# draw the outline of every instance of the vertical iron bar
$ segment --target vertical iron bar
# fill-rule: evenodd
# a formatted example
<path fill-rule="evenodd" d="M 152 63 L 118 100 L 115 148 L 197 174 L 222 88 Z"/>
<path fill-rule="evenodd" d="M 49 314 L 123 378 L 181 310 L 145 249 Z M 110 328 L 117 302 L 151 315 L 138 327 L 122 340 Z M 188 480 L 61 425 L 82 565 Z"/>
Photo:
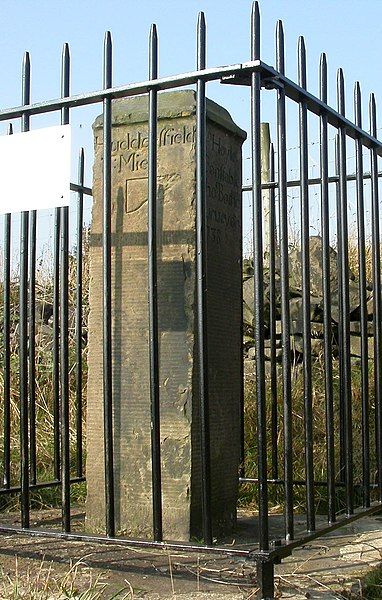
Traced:
<path fill-rule="evenodd" d="M 103 389 L 104 411 L 104 442 L 105 464 L 105 491 L 106 513 L 106 534 L 110 537 L 115 536 L 114 470 L 113 431 L 113 392 L 112 369 L 112 309 L 111 286 L 111 153 L 112 131 L 112 103 L 111 98 L 105 98 L 103 102 Z M 110 88 L 112 84 L 112 43 L 110 31 L 105 33 L 104 48 L 104 89 Z"/>
<path fill-rule="evenodd" d="M 253 186 L 252 191 L 253 221 L 254 302 L 254 312 L 256 360 L 256 390 L 257 424 L 258 464 L 259 513 L 259 540 L 260 550 L 269 550 L 268 514 L 267 453 L 265 376 L 264 339 L 264 296 L 263 273 L 263 221 L 261 179 L 261 136 L 260 132 L 261 88 L 261 78 L 260 73 L 253 73 L 251 83 L 251 161 Z M 260 56 L 260 18 L 258 2 L 255 2 L 252 7 L 251 38 L 251 60 L 258 60 Z"/>
<path fill-rule="evenodd" d="M 83 406 L 82 399 L 82 387 L 83 383 L 82 372 L 82 323 L 83 313 L 82 309 L 83 295 L 83 286 L 82 284 L 83 270 L 83 192 L 81 188 L 77 195 L 77 233 L 76 262 L 76 303 L 75 326 L 75 339 L 76 367 L 75 371 L 76 389 L 76 473 L 79 478 L 83 476 L 82 417 Z M 78 171 L 78 182 L 80 186 L 84 186 L 84 150 L 82 147 L 79 154 Z"/>
<path fill-rule="evenodd" d="M 338 181 L 335 188 L 336 194 L 336 206 L 337 228 L 337 283 L 338 305 L 338 355 L 339 377 L 339 381 L 343 382 L 343 360 L 342 358 L 343 350 L 341 341 L 342 337 L 342 293 L 340 272 L 341 268 L 340 264 L 341 256 L 342 233 L 341 229 L 340 214 L 341 210 L 340 205 L 340 185 Z M 344 398 L 341 392 L 341 386 L 339 386 L 338 394 L 339 412 L 339 481 L 345 484 L 345 425 Z M 340 159 L 339 148 L 339 134 L 337 133 L 335 137 L 335 173 L 339 179 L 339 163 Z"/>
<path fill-rule="evenodd" d="M 70 452 L 69 431 L 70 427 L 69 418 L 69 325 L 68 310 L 69 298 L 68 279 L 69 257 L 69 206 L 61 207 L 60 250 L 60 373 L 61 409 L 61 470 L 62 492 L 62 530 L 69 533 L 71 526 L 70 503 Z M 64 44 L 62 54 L 61 91 L 61 97 L 67 97 L 70 93 L 70 57 L 68 44 Z M 63 108 L 61 112 L 61 124 L 69 124 L 69 108 Z"/>
<path fill-rule="evenodd" d="M 307 531 L 315 531 L 314 481 L 313 460 L 313 431 L 311 349 L 310 292 L 309 207 L 308 166 L 308 130 L 306 101 L 301 100 L 299 106 L 299 133 L 300 155 L 300 187 L 301 209 L 301 252 L 302 274 L 303 322 L 303 368 L 304 402 L 305 448 L 306 495 Z M 304 90 L 307 86 L 306 65 L 306 54 L 304 38 L 300 36 L 298 44 L 298 66 L 299 84 Z"/>
<path fill-rule="evenodd" d="M 60 292 L 59 284 L 60 270 L 60 240 L 61 218 L 61 208 L 56 208 L 54 212 L 54 247 L 53 284 L 53 369 L 52 378 L 53 376 L 53 428 L 54 464 L 54 476 L 56 480 L 60 480 L 61 475 L 60 452 L 60 343 L 59 339 L 60 331 L 59 315 Z"/>
<path fill-rule="evenodd" d="M 278 178 L 280 221 L 280 251 L 281 273 L 281 305 L 282 339 L 283 352 L 282 356 L 283 376 L 283 401 L 284 413 L 283 417 L 284 441 L 285 519 L 285 536 L 288 541 L 294 538 L 293 491 L 293 458 L 292 435 L 292 406 L 291 373 L 290 328 L 289 297 L 289 274 L 288 221 L 287 190 L 286 145 L 286 98 L 284 89 L 280 87 L 277 91 L 277 119 L 278 151 Z M 284 49 L 284 35 L 282 22 L 278 20 L 276 34 L 276 58 L 277 68 L 280 73 L 284 74 L 285 70 Z"/>
<path fill-rule="evenodd" d="M 382 383 L 382 323 L 381 282 L 380 235 L 380 222 L 378 180 L 378 166 L 376 148 L 370 149 L 371 167 L 372 216 L 372 259 L 373 281 L 373 297 L 374 309 L 373 313 L 374 353 L 374 381 L 375 403 L 375 421 L 377 476 L 378 480 L 379 500 L 382 499 L 382 411 L 381 403 Z M 377 136 L 376 109 L 375 95 L 371 93 L 369 106 L 370 126 L 370 131 L 373 136 Z"/>
<path fill-rule="evenodd" d="M 35 344 L 36 334 L 36 313 L 35 309 L 36 299 L 36 244 L 37 222 L 37 211 L 33 209 L 30 213 L 29 254 L 29 310 L 28 319 L 29 331 L 28 340 L 29 360 L 28 364 L 29 408 L 29 434 L 30 438 L 29 442 L 30 448 L 30 482 L 33 486 L 37 482 L 36 464 L 36 368 L 36 348 Z"/>
<path fill-rule="evenodd" d="M 347 514 L 351 515 L 354 511 L 353 468 L 352 414 L 351 379 L 349 307 L 349 276 L 348 253 L 348 233 L 347 200 L 346 159 L 346 131 L 344 127 L 339 127 L 339 221 L 341 232 L 341 242 L 339 250 L 341 299 L 341 359 L 342 367 L 340 377 L 340 393 L 343 397 L 344 415 L 345 479 Z M 337 81 L 338 109 L 339 113 L 345 116 L 345 100 L 344 81 L 342 69 L 339 68 Z"/>
<path fill-rule="evenodd" d="M 20 293 L 19 297 L 20 305 L 20 347 L 19 351 L 20 363 L 20 448 L 21 470 L 21 523 L 23 528 L 29 528 L 30 520 L 29 460 L 28 390 L 28 249 L 29 211 L 23 211 L 21 215 L 20 234 Z M 22 105 L 30 105 L 30 57 L 27 51 L 23 58 L 22 81 Z M 29 131 L 30 123 L 30 118 L 28 114 L 23 114 L 21 121 L 21 129 L 23 133 Z"/>
<path fill-rule="evenodd" d="M 256 565 L 256 575 L 258 591 L 257 598 L 260 600 L 270 600 L 274 598 L 274 564 L 273 560 L 266 560 L 258 559 Z"/>
<path fill-rule="evenodd" d="M 11 427 L 11 395 L 10 391 L 11 381 L 10 328 L 10 323 L 11 301 L 10 295 L 11 291 L 10 279 L 11 275 L 11 214 L 9 213 L 4 216 L 4 267 L 3 276 L 4 280 L 3 287 L 3 337 L 4 359 L 3 379 L 4 393 L 4 441 L 3 450 L 4 454 L 3 463 L 3 486 L 8 489 L 11 483 L 10 460 L 10 453 L 11 449 L 10 445 Z M 13 128 L 11 123 L 8 129 L 8 135 L 13 135 Z"/>
<path fill-rule="evenodd" d="M 277 236 L 276 229 L 275 189 L 272 187 L 269 191 L 269 228 L 270 232 L 269 249 L 269 279 L 270 325 L 270 358 L 271 413 L 272 475 L 272 479 L 278 479 L 279 475 L 278 464 L 278 399 L 276 346 L 276 283 L 275 279 L 276 265 L 276 254 L 277 250 L 276 243 Z M 269 177 L 270 181 L 275 181 L 275 153 L 273 143 L 270 144 L 269 173 Z"/>
<path fill-rule="evenodd" d="M 239 478 L 245 477 L 245 455 L 246 457 L 245 448 L 245 414 L 244 391 L 245 383 L 244 379 L 245 375 L 244 370 L 244 355 L 242 355 L 240 363 L 240 374 L 239 374 L 241 383 L 240 388 L 239 417 L 240 439 L 240 449 L 239 472 Z M 241 317 L 240 321 L 241 325 L 241 332 L 240 339 L 244 340 L 243 302 L 243 286 L 241 286 L 240 292 L 241 300 L 240 304 L 241 308 Z M 241 274 L 243 270 L 243 261 L 241 259 L 240 269 L 241 267 Z"/>
<path fill-rule="evenodd" d="M 153 532 L 155 541 L 162 541 L 162 496 L 161 473 L 160 428 L 159 344 L 158 302 L 157 245 L 157 91 L 152 89 L 149 91 L 148 154 L 148 255 L 149 259 L 148 266 L 149 340 L 150 376 L 151 424 L 152 489 L 153 515 Z M 149 42 L 149 80 L 158 78 L 158 42 L 156 26 L 153 24 L 150 31 Z"/>
<path fill-rule="evenodd" d="M 203 538 L 206 545 L 212 545 L 211 498 L 210 432 L 209 419 L 209 398 L 207 313 L 207 257 L 206 253 L 207 241 L 206 196 L 206 106 L 205 81 L 198 79 L 197 84 L 196 115 L 196 260 L 197 282 L 197 321 L 199 389 L 200 401 L 200 407 L 202 478 L 201 484 L 202 492 L 202 502 Z M 197 34 L 197 69 L 201 70 L 206 68 L 206 27 L 204 13 L 200 12 L 198 17 Z"/>
<path fill-rule="evenodd" d="M 359 278 L 360 316 L 361 348 L 361 387 L 362 409 L 362 460 L 363 502 L 364 507 L 370 507 L 370 485 L 369 442 L 369 395 L 368 372 L 368 334 L 367 330 L 368 324 L 367 302 L 366 289 L 367 284 L 366 271 L 365 248 L 365 227 L 364 216 L 365 212 L 364 201 L 363 160 L 363 147 L 361 138 L 357 138 L 355 142 L 356 158 L 356 178 L 357 212 L 358 246 Z M 354 90 L 354 102 L 355 122 L 358 127 L 362 129 L 362 117 L 361 96 L 360 83 L 356 82 Z"/>
<path fill-rule="evenodd" d="M 328 172 L 328 124 L 327 115 L 323 112 L 320 116 L 320 167 L 321 189 L 321 224 L 322 246 L 322 277 L 324 321 L 324 350 L 325 372 L 325 395 L 326 417 L 326 446 L 327 468 L 328 516 L 329 523 L 335 522 L 336 518 L 335 505 L 335 475 L 334 430 L 333 383 L 332 343 L 331 308 L 331 283 L 330 260 L 330 226 Z M 327 104 L 327 66 L 326 55 L 322 54 L 320 60 L 320 99 Z"/>

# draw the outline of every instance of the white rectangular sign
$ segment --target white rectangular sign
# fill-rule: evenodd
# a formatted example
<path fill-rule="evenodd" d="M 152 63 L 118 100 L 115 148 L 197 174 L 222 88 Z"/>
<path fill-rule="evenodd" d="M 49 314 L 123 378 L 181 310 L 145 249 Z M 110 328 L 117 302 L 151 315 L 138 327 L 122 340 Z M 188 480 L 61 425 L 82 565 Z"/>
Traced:
<path fill-rule="evenodd" d="M 27 211 L 68 205 L 70 197 L 71 136 L 70 125 L 63 125 L 34 130 L 29 132 L 0 136 L 0 213 Z"/>

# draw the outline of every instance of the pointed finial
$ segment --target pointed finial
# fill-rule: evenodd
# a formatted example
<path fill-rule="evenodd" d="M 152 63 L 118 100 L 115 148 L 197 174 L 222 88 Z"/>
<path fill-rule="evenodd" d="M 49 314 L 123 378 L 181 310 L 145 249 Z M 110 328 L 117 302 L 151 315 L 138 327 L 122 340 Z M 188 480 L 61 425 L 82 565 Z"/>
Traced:
<path fill-rule="evenodd" d="M 61 96 L 65 97 L 69 96 L 70 74 L 70 54 L 69 47 L 68 43 L 64 43 L 62 51 L 62 56 L 61 69 L 62 67 L 61 76 Z"/>
<path fill-rule="evenodd" d="M 325 103 L 327 103 L 327 60 L 326 53 L 322 52 L 320 58 L 320 99 Z"/>
<path fill-rule="evenodd" d="M 283 24 L 281 20 L 278 20 L 276 27 L 276 68 L 281 74 L 285 74 L 285 62 L 284 41 L 284 35 Z"/>
<path fill-rule="evenodd" d="M 300 87 L 305 89 L 307 84 L 306 79 L 306 50 L 304 37 L 300 36 L 298 40 L 298 69 L 299 83 Z"/>
<path fill-rule="evenodd" d="M 149 38 L 149 79 L 156 79 L 158 76 L 158 40 L 157 29 L 156 24 L 152 24 L 150 29 Z"/>
<path fill-rule="evenodd" d="M 23 66 L 24 70 L 30 68 L 30 53 L 27 51 L 25 51 L 23 58 Z"/>
<path fill-rule="evenodd" d="M 376 101 L 375 94 L 371 92 L 370 97 L 369 103 L 370 125 L 370 133 L 373 137 L 377 137 L 377 128 L 376 107 Z"/>
<path fill-rule="evenodd" d="M 197 70 L 205 69 L 206 65 L 206 23 L 205 16 L 203 11 L 198 13 L 197 30 Z"/>
<path fill-rule="evenodd" d="M 31 70 L 30 59 L 30 54 L 26 51 L 23 56 L 22 71 L 22 105 L 26 105 L 30 104 L 30 74 Z"/>
<path fill-rule="evenodd" d="M 338 111 L 341 115 L 345 115 L 345 95 L 344 78 L 343 69 L 339 68 L 337 72 L 337 95 L 338 107 Z"/>
<path fill-rule="evenodd" d="M 355 122 L 358 127 L 362 127 L 362 121 L 361 100 L 361 90 L 359 81 L 356 81 L 354 87 L 354 106 Z"/>
<path fill-rule="evenodd" d="M 110 31 L 106 31 L 104 39 L 104 88 L 108 88 L 111 87 L 112 77 L 112 40 Z"/>
<path fill-rule="evenodd" d="M 251 22 L 251 60 L 260 60 L 260 44 L 261 30 L 260 15 L 259 4 L 256 0 L 252 5 Z"/>
<path fill-rule="evenodd" d="M 69 60 L 70 56 L 70 52 L 69 45 L 67 42 L 63 44 L 62 55 L 63 60 Z"/>
<path fill-rule="evenodd" d="M 149 38 L 151 42 L 151 43 L 155 43 L 156 40 L 157 42 L 157 27 L 155 23 L 153 23 L 150 28 L 150 31 Z"/>

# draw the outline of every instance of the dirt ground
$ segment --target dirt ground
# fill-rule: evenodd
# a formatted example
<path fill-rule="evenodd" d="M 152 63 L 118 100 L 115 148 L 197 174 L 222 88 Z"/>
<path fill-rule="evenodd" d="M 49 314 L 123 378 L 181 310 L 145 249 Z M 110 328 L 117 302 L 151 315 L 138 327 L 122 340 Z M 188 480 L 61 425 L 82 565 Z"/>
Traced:
<path fill-rule="evenodd" d="M 238 599 L 256 597 L 255 566 L 240 560 L 208 554 L 180 553 L 158 550 L 149 550 L 121 545 L 105 545 L 19 535 L 0 534 L 0 559 L 4 580 L 25 582 L 36 589 L 49 580 L 53 598 L 60 598 L 59 591 L 63 589 L 70 592 L 73 599 L 90 589 L 103 590 L 99 598 L 110 599 L 123 590 L 118 598 L 145 598 L 149 599 L 184 598 Z M 45 510 L 31 513 L 31 528 L 57 529 L 60 522 L 59 511 Z M 83 531 L 83 514 L 73 511 L 73 531 Z M 1 520 L 3 525 L 20 526 L 19 515 L 11 513 Z"/>
<path fill-rule="evenodd" d="M 254 600 L 257 595 L 255 565 L 243 559 L 208 554 L 182 553 L 135 548 L 122 545 L 99 545 L 48 538 L 34 538 L 21 535 L 1 534 L 0 539 L 0 559 L 2 570 L 0 585 L 0 598 L 40 598 L 30 590 L 45 589 L 51 593 L 42 598 L 74 598 L 79 600 L 144 598 L 152 600 L 183 599 L 190 598 L 212 600 Z M 367 570 L 380 563 L 382 555 L 382 516 L 373 516 L 358 521 L 297 550 L 276 569 L 276 596 L 284 598 L 362 598 L 361 581 Z M 240 522 L 247 535 L 230 543 L 246 544 L 256 529 L 256 518 L 248 516 Z M 57 512 L 43 511 L 32 516 L 32 526 L 38 526 L 37 519 L 42 517 L 45 527 L 57 525 Z M 25 593 L 27 595 L 6 595 L 4 586 L 7 582 Z M 17 525 L 18 516 L 8 515 L 8 524 Z M 279 515 L 274 524 L 280 526 L 282 519 Z M 79 524 L 82 515 L 77 515 Z M 302 514 L 300 524 L 305 521 Z"/>
<path fill-rule="evenodd" d="M 49 580 L 67 588 L 71 586 L 80 592 L 108 584 L 101 597 L 110 598 L 118 592 L 125 589 L 125 596 L 129 591 L 131 598 L 161 599 L 178 597 L 185 598 L 204 598 L 206 594 L 210 598 L 248 598 L 256 588 L 253 566 L 224 558 L 202 555 L 174 553 L 152 550 L 148 551 L 124 546 L 95 546 L 79 542 L 69 542 L 46 538 L 30 538 L 23 536 L 1 535 L 0 557 L 3 573 L 13 580 L 17 577 L 22 582 L 38 574 L 39 582 Z"/>

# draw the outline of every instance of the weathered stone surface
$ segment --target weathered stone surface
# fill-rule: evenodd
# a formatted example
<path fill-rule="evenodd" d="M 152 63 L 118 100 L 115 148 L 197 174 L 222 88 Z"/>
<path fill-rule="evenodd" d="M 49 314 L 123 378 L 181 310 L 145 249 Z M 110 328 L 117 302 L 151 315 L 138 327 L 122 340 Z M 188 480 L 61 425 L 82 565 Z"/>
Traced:
<path fill-rule="evenodd" d="M 360 335 L 361 333 L 361 323 L 358 321 L 350 321 L 350 332 L 356 334 Z M 366 325 L 367 333 L 368 336 L 373 336 L 373 322 L 368 321 Z"/>
<path fill-rule="evenodd" d="M 158 96 L 158 269 L 160 372 L 161 435 L 164 537 L 168 539 L 189 539 L 190 535 L 200 535 L 201 509 L 201 470 L 196 327 L 195 218 L 196 174 L 195 154 L 196 108 L 194 91 L 164 93 Z M 148 143 L 147 96 L 113 102 L 112 160 L 113 164 L 112 200 L 112 303 L 113 385 L 114 403 L 113 410 L 117 530 L 136 535 L 151 536 L 152 527 L 147 287 L 147 149 Z M 241 235 L 241 147 L 245 135 L 233 122 L 225 110 L 208 100 L 207 107 L 207 267 L 208 287 L 207 310 L 210 395 L 212 503 L 215 531 L 230 528 L 236 519 L 237 477 L 239 458 L 239 423 L 241 340 L 240 335 Z M 102 127 L 102 118 L 95 121 L 94 204 L 90 247 L 90 284 L 87 473 L 88 488 L 87 524 L 90 529 L 102 529 L 104 525 L 104 493 L 102 379 Z"/>
<path fill-rule="evenodd" d="M 322 280 L 323 276 L 322 251 L 322 239 L 318 236 L 312 236 L 309 241 L 310 257 L 310 328 L 312 340 L 312 356 L 319 356 L 322 351 L 322 344 L 313 340 L 317 338 L 323 338 L 323 331 L 324 309 Z M 301 249 L 293 248 L 289 255 L 289 304 L 291 343 L 291 351 L 302 355 L 303 310 Z M 245 259 L 243 267 L 243 311 L 244 341 L 245 349 L 251 348 L 254 343 L 254 316 L 253 312 L 254 302 L 253 259 Z M 338 341 L 339 306 L 338 301 L 338 259 L 337 252 L 331 247 L 329 253 L 331 314 L 332 320 L 332 343 L 335 351 Z M 349 307 L 350 329 L 351 333 L 360 333 L 359 281 L 349 269 Z M 269 268 L 264 268 L 264 333 L 267 338 L 270 334 L 270 275 Z M 282 329 L 280 318 L 281 314 L 281 285 L 280 266 L 276 260 L 275 281 L 275 299 L 276 335 L 281 337 Z M 373 304 L 372 285 L 367 282 L 366 291 L 368 318 L 368 335 L 373 336 L 373 326 L 372 322 Z M 354 341 L 354 356 L 358 356 L 356 348 L 358 342 Z"/>
<path fill-rule="evenodd" d="M 361 337 L 356 335 L 350 335 L 350 351 L 351 355 L 357 357 L 361 357 Z M 367 340 L 368 354 L 368 358 L 372 360 L 374 353 L 374 338 L 370 337 Z"/>

